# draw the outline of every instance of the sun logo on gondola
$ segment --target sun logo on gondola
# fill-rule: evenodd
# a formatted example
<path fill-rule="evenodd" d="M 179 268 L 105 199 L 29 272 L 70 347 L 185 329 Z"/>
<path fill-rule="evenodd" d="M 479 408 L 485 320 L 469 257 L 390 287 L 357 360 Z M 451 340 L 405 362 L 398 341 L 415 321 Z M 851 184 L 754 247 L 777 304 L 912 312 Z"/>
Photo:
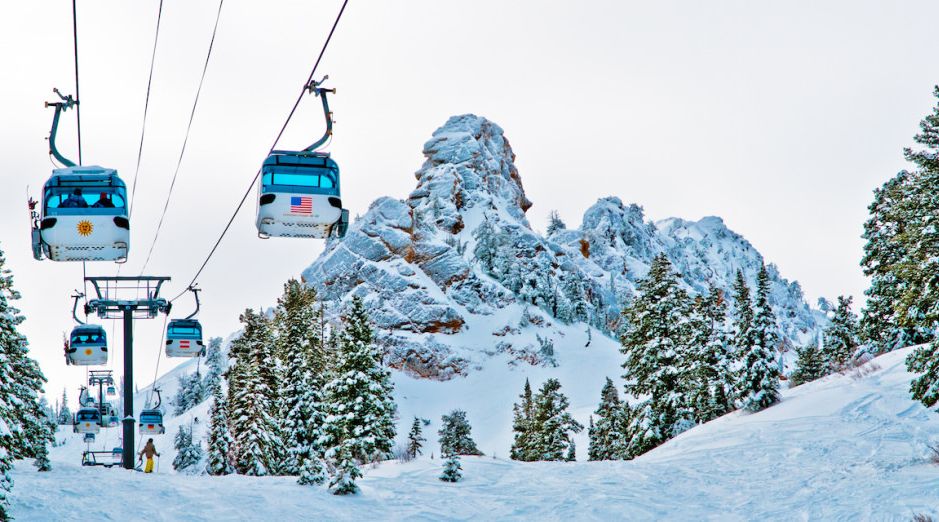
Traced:
<path fill-rule="evenodd" d="M 82 236 L 89 236 L 93 231 L 93 226 L 91 222 L 86 220 L 82 220 L 77 225 L 77 229 L 78 233 Z"/>
<path fill-rule="evenodd" d="M 85 350 L 85 355 L 89 356 L 92 355 L 92 350 L 90 348 Z"/>

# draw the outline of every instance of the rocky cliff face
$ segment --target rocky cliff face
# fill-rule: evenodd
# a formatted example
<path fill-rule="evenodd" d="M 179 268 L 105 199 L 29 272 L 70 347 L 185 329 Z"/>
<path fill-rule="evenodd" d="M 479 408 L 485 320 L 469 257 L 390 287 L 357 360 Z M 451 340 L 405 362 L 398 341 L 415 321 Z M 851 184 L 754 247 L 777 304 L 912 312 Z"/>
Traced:
<path fill-rule="evenodd" d="M 653 256 L 663 252 L 670 258 L 690 291 L 698 293 L 713 285 L 728 290 L 738 269 L 753 283 L 763 258 L 745 239 L 728 229 L 719 217 L 707 217 L 696 223 L 674 218 L 655 223 L 645 220 L 641 206 L 624 204 L 616 197 L 603 198 L 586 211 L 580 228 L 572 230 L 554 226 L 545 237 L 533 231 L 524 214 L 530 205 L 514 162 L 515 156 L 500 126 L 473 114 L 451 117 L 424 146 L 425 163 L 416 173 L 417 187 L 406 199 L 379 198 L 351 225 L 346 238 L 330 240 L 324 252 L 302 275 L 336 311 L 343 301 L 356 294 L 367 302 L 391 366 L 421 377 L 445 379 L 468 372 L 496 353 L 507 354 L 512 361 L 549 365 L 560 330 L 555 325 L 583 322 L 605 333 L 616 331 L 622 302 L 633 294 L 636 281 L 646 274 Z M 801 340 L 815 330 L 821 317 L 807 306 L 798 283 L 788 281 L 770 264 L 773 289 L 771 300 L 779 318 L 780 330 L 789 341 Z"/>

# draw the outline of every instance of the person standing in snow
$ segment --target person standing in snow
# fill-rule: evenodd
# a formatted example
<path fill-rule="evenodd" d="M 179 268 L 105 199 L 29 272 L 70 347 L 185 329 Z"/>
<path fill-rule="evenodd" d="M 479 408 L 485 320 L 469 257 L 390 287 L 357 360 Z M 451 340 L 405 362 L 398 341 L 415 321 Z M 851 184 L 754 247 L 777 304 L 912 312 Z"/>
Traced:
<path fill-rule="evenodd" d="M 152 473 L 153 469 L 153 457 L 155 454 L 158 458 L 160 455 L 156 450 L 152 438 L 149 438 L 144 448 L 141 450 L 140 455 L 141 459 L 146 455 L 146 463 L 144 471 L 146 473 Z"/>

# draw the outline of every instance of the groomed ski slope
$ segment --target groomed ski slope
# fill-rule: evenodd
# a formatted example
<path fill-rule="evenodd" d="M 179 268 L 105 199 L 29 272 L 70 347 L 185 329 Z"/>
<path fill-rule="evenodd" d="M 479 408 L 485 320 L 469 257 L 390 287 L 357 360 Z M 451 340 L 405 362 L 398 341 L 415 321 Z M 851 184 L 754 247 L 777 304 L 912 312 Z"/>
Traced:
<path fill-rule="evenodd" d="M 758 414 L 734 413 L 687 432 L 654 451 L 632 462 L 520 463 L 488 457 L 464 458 L 465 481 L 452 485 L 437 480 L 442 462 L 424 457 L 406 464 L 388 462 L 366 471 L 358 497 L 334 497 L 323 488 L 297 487 L 291 478 L 216 477 L 175 475 L 165 451 L 159 475 L 148 475 L 116 469 L 80 468 L 81 441 L 69 433 L 59 435 L 70 440 L 51 452 L 55 471 L 40 474 L 26 461 L 17 464 L 12 502 L 16 520 L 401 520 L 457 519 L 470 520 L 522 519 L 547 520 L 909 520 L 917 512 L 939 517 L 939 466 L 929 463 L 926 442 L 939 439 L 939 416 L 908 397 L 910 375 L 903 367 L 907 349 L 882 356 L 873 362 L 879 369 L 863 377 L 837 375 L 784 392 L 784 402 Z"/>

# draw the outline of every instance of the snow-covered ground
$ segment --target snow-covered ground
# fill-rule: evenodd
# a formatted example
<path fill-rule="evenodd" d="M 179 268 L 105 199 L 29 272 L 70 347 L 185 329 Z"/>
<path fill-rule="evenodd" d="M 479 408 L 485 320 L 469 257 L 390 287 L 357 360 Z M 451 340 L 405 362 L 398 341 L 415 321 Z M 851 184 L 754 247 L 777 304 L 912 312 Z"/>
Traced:
<path fill-rule="evenodd" d="M 758 414 L 734 413 L 687 432 L 654 451 L 632 462 L 518 463 L 492 457 L 464 458 L 465 481 L 452 485 L 437 480 L 442 462 L 424 457 L 409 463 L 386 462 L 366 472 L 360 496 L 334 497 L 321 488 L 300 487 L 287 477 L 270 478 L 185 476 L 172 472 L 170 451 L 164 452 L 158 474 L 150 475 L 116 469 L 82 468 L 79 464 L 83 444 L 69 432 L 58 435 L 69 442 L 52 450 L 53 472 L 38 474 L 28 462 L 17 463 L 12 513 L 20 520 L 257 520 L 518 519 L 547 520 L 908 520 L 917 512 L 939 517 L 939 466 L 929 463 L 927 442 L 939 440 L 939 416 L 908 397 L 910 376 L 902 364 L 908 348 L 876 359 L 869 375 L 834 376 L 784 392 L 784 402 Z M 158 443 L 166 451 L 172 441 L 168 435 Z M 503 412 L 509 404 L 491 404 L 492 409 Z"/>

